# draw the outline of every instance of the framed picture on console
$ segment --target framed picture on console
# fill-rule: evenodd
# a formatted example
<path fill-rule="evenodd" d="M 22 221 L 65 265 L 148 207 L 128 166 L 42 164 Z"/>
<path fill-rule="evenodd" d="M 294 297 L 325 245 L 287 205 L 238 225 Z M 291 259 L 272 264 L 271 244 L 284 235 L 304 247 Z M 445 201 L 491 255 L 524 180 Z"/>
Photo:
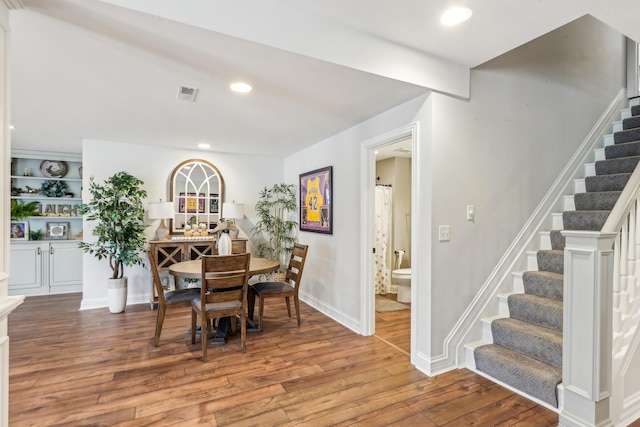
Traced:
<path fill-rule="evenodd" d="M 332 202 L 332 186 L 333 182 L 332 173 L 332 165 L 324 168 L 319 169 L 305 173 L 299 175 L 300 195 L 300 219 L 299 226 L 301 231 L 308 231 L 328 234 L 332 234 L 333 223 Z"/>

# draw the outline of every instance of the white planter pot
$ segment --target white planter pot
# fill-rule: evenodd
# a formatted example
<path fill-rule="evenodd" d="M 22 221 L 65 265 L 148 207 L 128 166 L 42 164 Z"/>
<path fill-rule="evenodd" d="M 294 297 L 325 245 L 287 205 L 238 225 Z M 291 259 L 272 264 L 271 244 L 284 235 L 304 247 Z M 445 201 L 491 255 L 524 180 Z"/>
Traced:
<path fill-rule="evenodd" d="M 124 312 L 126 306 L 127 298 L 127 278 L 123 277 L 122 279 L 107 279 L 108 293 L 108 305 L 110 313 L 119 313 Z"/>

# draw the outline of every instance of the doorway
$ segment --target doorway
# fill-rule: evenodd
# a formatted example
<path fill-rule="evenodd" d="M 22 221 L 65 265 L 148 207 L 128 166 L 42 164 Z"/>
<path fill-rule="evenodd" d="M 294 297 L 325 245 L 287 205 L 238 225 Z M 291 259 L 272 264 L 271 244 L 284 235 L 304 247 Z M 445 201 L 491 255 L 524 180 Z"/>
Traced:
<path fill-rule="evenodd" d="M 363 258 L 362 306 L 363 312 L 362 321 L 364 334 L 376 336 L 414 359 L 415 350 L 416 322 L 415 286 L 408 287 L 409 297 L 404 293 L 405 302 L 398 302 L 398 292 L 397 285 L 391 282 L 392 273 L 399 263 L 403 268 L 409 268 L 409 276 L 413 285 L 417 267 L 412 258 L 416 251 L 416 239 L 412 237 L 412 230 L 415 230 L 416 188 L 417 175 L 416 166 L 418 127 L 415 123 L 371 139 L 362 144 L 362 202 L 364 207 L 362 220 L 363 250 L 372 255 Z M 405 201 L 392 209 L 391 227 L 390 238 L 384 255 L 376 254 L 377 247 L 375 201 L 376 185 L 388 186 L 391 190 L 392 198 L 398 192 L 396 199 Z M 379 258 L 386 258 L 386 271 L 388 283 L 386 295 L 380 295 L 380 285 L 376 283 L 380 262 Z M 380 312 L 376 311 L 376 300 L 383 298 L 395 304 L 405 305 L 406 309 Z M 400 171 L 399 175 L 405 174 L 406 182 L 395 175 L 395 171 Z M 400 261 L 396 252 L 403 252 Z M 397 238 L 391 238 L 395 234 Z"/>

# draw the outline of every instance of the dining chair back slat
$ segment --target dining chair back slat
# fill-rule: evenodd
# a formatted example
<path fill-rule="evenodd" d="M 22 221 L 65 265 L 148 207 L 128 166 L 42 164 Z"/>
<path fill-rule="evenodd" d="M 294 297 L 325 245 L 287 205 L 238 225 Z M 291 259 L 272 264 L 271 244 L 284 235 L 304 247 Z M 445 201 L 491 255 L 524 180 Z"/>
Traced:
<path fill-rule="evenodd" d="M 211 331 L 210 320 L 223 317 L 240 317 L 241 325 L 241 351 L 245 353 L 247 298 L 247 290 L 249 275 L 250 253 L 223 255 L 207 255 L 202 257 L 202 269 L 201 280 L 202 284 L 200 297 L 192 301 L 192 343 L 195 343 L 195 333 L 197 317 L 201 318 L 201 333 L 203 360 L 207 361 L 207 341 Z"/>
<path fill-rule="evenodd" d="M 248 312 L 249 318 L 253 320 L 256 297 L 259 301 L 259 331 L 263 332 L 263 324 L 264 302 L 266 298 L 284 298 L 286 303 L 287 310 L 289 317 L 291 317 L 290 298 L 293 298 L 295 306 L 298 327 L 301 321 L 300 317 L 299 298 L 298 296 L 299 288 L 309 246 L 298 243 L 294 243 L 284 281 L 280 282 L 269 281 L 254 283 L 249 287 Z"/>

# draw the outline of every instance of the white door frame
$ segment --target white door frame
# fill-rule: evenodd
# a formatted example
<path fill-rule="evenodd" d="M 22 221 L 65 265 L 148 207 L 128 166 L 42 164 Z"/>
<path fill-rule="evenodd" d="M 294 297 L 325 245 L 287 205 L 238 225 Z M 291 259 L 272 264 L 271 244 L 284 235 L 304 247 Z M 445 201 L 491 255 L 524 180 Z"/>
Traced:
<path fill-rule="evenodd" d="M 417 240 L 414 236 L 417 229 L 416 218 L 417 197 L 419 184 L 417 179 L 418 173 L 417 167 L 418 151 L 418 123 L 412 123 L 404 127 L 393 130 L 365 141 L 361 145 L 361 210 L 362 214 L 361 223 L 361 254 L 361 317 L 362 335 L 373 335 L 375 331 L 375 290 L 373 285 L 374 281 L 374 261 L 373 250 L 375 246 L 374 219 L 374 198 L 376 171 L 375 158 L 375 149 L 406 139 L 411 139 L 412 150 L 411 163 L 412 167 L 411 214 L 411 227 L 412 279 L 417 277 L 418 262 L 415 262 L 417 253 Z M 418 310 L 416 295 L 416 286 L 411 286 L 412 305 L 411 316 L 411 359 L 413 364 L 415 350 L 415 339 L 417 335 L 416 314 Z"/>

